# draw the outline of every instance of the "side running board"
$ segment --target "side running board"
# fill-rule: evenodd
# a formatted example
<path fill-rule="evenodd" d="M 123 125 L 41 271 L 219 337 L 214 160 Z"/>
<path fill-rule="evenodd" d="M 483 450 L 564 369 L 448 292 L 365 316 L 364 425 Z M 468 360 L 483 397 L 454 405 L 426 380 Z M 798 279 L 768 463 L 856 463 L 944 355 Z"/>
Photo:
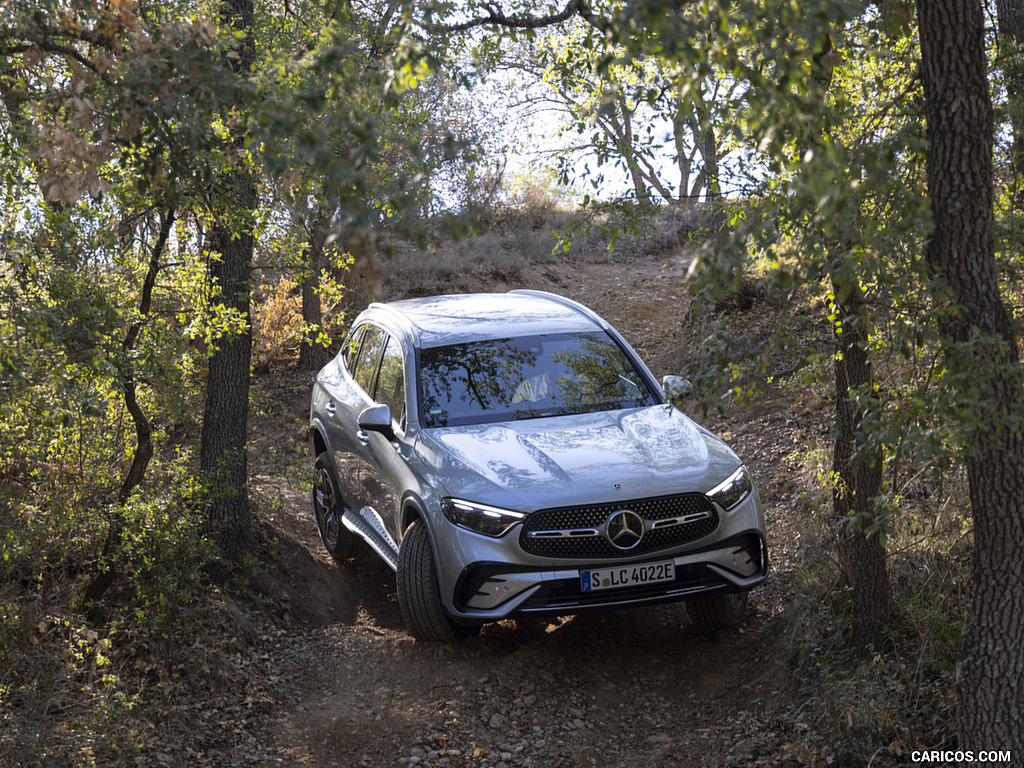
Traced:
<path fill-rule="evenodd" d="M 357 512 L 346 507 L 342 518 L 342 522 L 346 528 L 365 540 L 368 544 L 393 570 L 397 571 L 398 545 L 388 533 L 379 517 L 371 507 L 365 507 Z"/>

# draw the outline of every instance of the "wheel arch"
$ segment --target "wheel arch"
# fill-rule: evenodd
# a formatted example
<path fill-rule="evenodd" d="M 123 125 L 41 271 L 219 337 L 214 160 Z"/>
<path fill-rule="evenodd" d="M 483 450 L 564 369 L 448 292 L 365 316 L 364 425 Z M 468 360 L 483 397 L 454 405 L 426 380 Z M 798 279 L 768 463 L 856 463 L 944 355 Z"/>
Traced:
<path fill-rule="evenodd" d="M 423 502 L 414 494 L 408 493 L 402 501 L 402 505 L 400 519 L 400 532 L 404 537 L 404 534 L 413 523 L 418 520 L 422 520 L 427 528 L 428 532 L 430 527 L 426 521 L 426 515 L 423 508 Z"/>
<path fill-rule="evenodd" d="M 308 437 L 308 441 L 311 453 L 314 460 L 318 459 L 321 454 L 325 455 L 331 479 L 333 483 L 336 493 L 341 494 L 338 469 L 335 463 L 335 459 L 320 423 L 310 425 Z"/>
<path fill-rule="evenodd" d="M 328 442 L 319 423 L 315 423 L 310 425 L 308 433 L 308 442 L 312 455 L 315 457 L 324 452 L 329 452 Z"/>

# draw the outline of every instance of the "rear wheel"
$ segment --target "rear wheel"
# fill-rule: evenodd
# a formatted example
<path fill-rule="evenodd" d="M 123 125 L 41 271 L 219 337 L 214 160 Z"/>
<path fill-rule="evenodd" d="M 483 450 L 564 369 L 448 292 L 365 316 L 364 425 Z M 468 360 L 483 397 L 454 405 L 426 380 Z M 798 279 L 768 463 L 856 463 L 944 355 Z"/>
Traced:
<path fill-rule="evenodd" d="M 312 500 L 319 531 L 325 547 L 335 560 L 342 561 L 351 559 L 365 553 L 367 547 L 364 541 L 346 528 L 342 522 L 343 508 L 341 497 L 334 483 L 330 459 L 327 453 L 323 452 L 317 456 L 314 467 L 315 473 Z"/>
<path fill-rule="evenodd" d="M 747 592 L 743 591 L 699 597 L 687 602 L 687 610 L 692 620 L 704 631 L 711 632 L 735 627 L 739 625 L 745 613 L 747 605 Z"/>
<path fill-rule="evenodd" d="M 441 602 L 434 556 L 426 528 L 422 521 L 416 520 L 406 531 L 399 550 L 397 572 L 397 596 L 403 619 L 410 635 L 420 641 L 427 641 L 452 643 L 480 632 L 480 624 L 464 626 L 455 623 L 445 612 Z"/>

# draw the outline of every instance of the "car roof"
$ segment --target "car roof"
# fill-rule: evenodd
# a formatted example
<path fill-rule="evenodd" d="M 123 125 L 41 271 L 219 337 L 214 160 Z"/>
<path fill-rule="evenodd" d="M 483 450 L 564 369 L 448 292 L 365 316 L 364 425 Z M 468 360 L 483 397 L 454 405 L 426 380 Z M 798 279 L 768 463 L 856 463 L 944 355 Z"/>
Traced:
<path fill-rule="evenodd" d="M 513 291 L 506 293 L 482 293 L 435 296 L 402 300 L 386 304 L 372 304 L 364 314 L 367 319 L 390 317 L 405 326 L 417 346 L 425 348 L 482 340 L 567 332 L 592 331 L 608 327 L 604 321 L 582 305 L 557 295 L 539 291 Z"/>

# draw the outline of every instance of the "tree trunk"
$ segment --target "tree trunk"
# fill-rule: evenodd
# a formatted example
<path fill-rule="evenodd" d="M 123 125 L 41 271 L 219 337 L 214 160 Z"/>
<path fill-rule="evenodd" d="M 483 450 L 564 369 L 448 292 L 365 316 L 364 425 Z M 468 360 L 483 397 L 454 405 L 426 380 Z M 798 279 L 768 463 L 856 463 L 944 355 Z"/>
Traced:
<path fill-rule="evenodd" d="M 310 226 L 302 274 L 302 312 L 304 325 L 306 329 L 299 354 L 299 366 L 301 370 L 318 371 L 330 358 L 330 351 L 317 341 L 323 329 L 323 312 L 320 291 L 320 281 L 325 269 L 324 247 L 328 234 L 331 210 L 322 202 L 317 207 Z"/>
<path fill-rule="evenodd" d="M 1024 753 L 1024 571 L 1021 566 L 1024 537 L 1024 434 L 1021 429 L 1024 405 L 1017 341 L 999 293 L 993 241 L 993 117 L 987 79 L 982 5 L 975 0 L 917 0 L 928 142 L 927 177 L 935 227 L 924 254 L 947 289 L 945 298 L 952 305 L 943 330 L 947 365 L 973 421 L 965 425 L 969 448 L 967 461 L 973 522 L 974 547 L 958 668 L 957 689 L 959 747 L 964 750 L 1010 750 L 1017 761 Z"/>
<path fill-rule="evenodd" d="M 245 167 L 237 167 L 221 178 L 225 191 L 224 208 L 209 232 L 207 249 L 220 255 L 210 266 L 210 280 L 221 289 L 216 301 L 225 308 L 247 319 L 244 331 L 220 337 L 209 363 L 200 453 L 200 470 L 210 494 L 206 523 L 223 555 L 234 563 L 239 561 L 251 542 L 251 524 L 247 490 L 247 425 L 252 338 L 250 315 L 251 271 L 254 247 L 253 214 L 257 206 L 257 190 L 251 172 Z M 231 64 L 238 76 L 248 77 L 255 57 L 253 38 L 253 0 L 227 0 L 222 7 L 224 22 L 245 35 Z M 236 135 L 231 138 L 240 156 L 244 156 L 244 136 Z"/>
<path fill-rule="evenodd" d="M 702 169 L 699 178 L 699 184 L 695 183 L 689 195 L 695 199 L 704 188 L 704 200 L 708 203 L 718 203 L 721 198 L 719 159 L 719 144 L 713 121 L 712 111 L 708 106 L 701 86 L 693 97 L 690 127 L 696 148 L 701 157 Z"/>
<path fill-rule="evenodd" d="M 880 451 L 868 449 L 857 443 L 860 424 L 868 411 L 876 406 L 869 352 L 870 322 L 857 271 L 844 257 L 848 249 L 835 233 L 824 237 L 832 239 L 832 253 L 829 264 L 837 321 L 835 325 L 836 435 L 833 447 L 833 514 L 841 528 L 838 556 L 853 594 L 851 617 L 851 646 L 860 653 L 880 646 L 891 612 L 891 600 L 883 535 L 878 531 L 871 533 L 865 528 L 875 521 L 876 504 L 883 487 L 883 458 Z M 809 91 L 824 102 L 834 74 L 833 42 L 830 35 L 825 35 L 820 49 L 812 54 Z M 808 146 L 821 145 L 826 139 L 821 126 L 805 138 Z"/>
<path fill-rule="evenodd" d="M 84 590 L 83 599 L 91 619 L 95 616 L 101 600 L 114 581 L 117 574 L 112 561 L 122 543 L 125 523 L 121 508 L 128 501 L 135 487 L 141 483 L 153 455 L 152 427 L 138 400 L 137 383 L 132 356 L 142 329 L 152 310 L 152 295 L 160 268 L 160 264 L 176 215 L 174 209 L 162 214 L 159 235 L 151 251 L 147 272 L 142 288 L 139 310 L 140 318 L 129 329 L 122 344 L 124 356 L 121 373 L 125 406 L 131 417 L 136 430 L 136 446 L 131 464 L 118 493 L 118 506 L 115 510 L 104 544 L 97 573 L 91 579 Z"/>
<path fill-rule="evenodd" d="M 617 115 L 609 120 L 618 130 L 606 129 L 606 132 L 617 146 L 620 154 L 625 160 L 637 202 L 646 203 L 650 201 L 650 191 L 645 177 L 635 156 L 632 143 L 633 134 L 630 114 L 624 103 L 624 99 L 620 96 L 616 101 Z"/>
<path fill-rule="evenodd" d="M 1000 51 L 999 60 L 1002 66 L 1007 93 L 1009 117 L 1012 135 L 1011 152 L 1011 166 L 1013 170 L 1014 186 L 1013 194 L 1018 216 L 1024 200 L 1024 129 L 1024 52 L 1021 47 L 1024 42 L 1024 0 L 996 0 Z"/>
<path fill-rule="evenodd" d="M 223 336 L 216 341 L 216 349 L 209 362 L 200 456 L 200 468 L 210 494 L 207 516 L 209 528 L 222 553 L 231 561 L 239 561 L 250 544 L 251 530 L 247 490 L 247 427 L 252 339 L 251 327 L 248 322 L 244 331 Z M 248 318 L 250 307 L 250 275 L 254 242 L 251 233 L 236 233 L 218 221 L 209 234 L 209 250 L 222 256 L 210 266 L 210 279 L 222 289 L 218 303 Z"/>
<path fill-rule="evenodd" d="M 158 238 L 151 251 L 147 272 L 142 288 L 139 311 L 140 319 L 129 328 L 122 346 L 126 354 L 123 382 L 126 408 L 131 416 L 136 430 L 137 444 L 132 463 L 119 491 L 118 500 L 120 504 L 126 503 L 134 489 L 143 479 L 153 454 L 152 428 L 138 401 L 136 375 L 129 356 L 134 350 L 143 327 L 152 310 L 152 298 L 167 242 L 176 218 L 176 211 L 172 209 L 162 214 Z"/>
<path fill-rule="evenodd" d="M 857 434 L 866 409 L 858 401 L 858 396 L 874 400 L 872 371 L 867 351 L 869 340 L 869 325 L 857 277 L 834 261 L 832 283 L 838 320 L 835 329 L 837 352 L 835 359 L 836 391 L 836 434 L 833 467 L 836 479 L 833 495 L 833 512 L 841 527 L 840 560 L 853 593 L 851 646 L 860 652 L 879 647 L 883 638 L 882 632 L 890 617 L 891 607 L 885 548 L 881 533 L 870 534 L 863 529 L 875 518 L 875 503 L 881 493 L 883 477 L 882 457 L 879 451 L 858 446 Z M 852 519 L 856 525 L 846 524 Z"/>
<path fill-rule="evenodd" d="M 700 180 L 695 181 L 691 187 L 691 175 L 693 167 L 693 157 L 688 145 L 687 129 L 693 130 L 693 120 L 688 108 L 688 101 L 681 96 L 677 96 L 673 116 L 673 139 L 676 156 L 676 167 L 680 176 L 678 191 L 676 198 L 677 203 L 691 202 L 691 199 L 699 189 Z"/>

